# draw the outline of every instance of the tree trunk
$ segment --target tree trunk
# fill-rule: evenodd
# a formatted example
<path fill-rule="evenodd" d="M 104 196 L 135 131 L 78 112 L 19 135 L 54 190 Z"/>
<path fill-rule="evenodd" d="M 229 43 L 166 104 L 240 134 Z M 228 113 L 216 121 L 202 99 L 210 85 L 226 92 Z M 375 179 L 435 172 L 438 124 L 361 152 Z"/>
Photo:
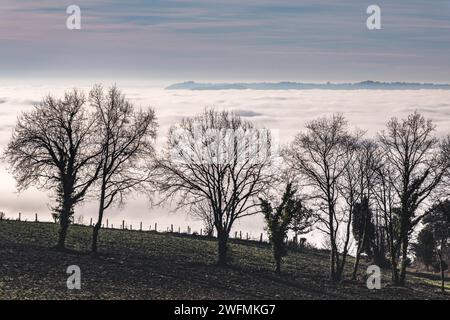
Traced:
<path fill-rule="evenodd" d="M 98 245 L 98 238 L 99 232 L 101 228 L 102 221 L 103 215 L 103 211 L 105 211 L 101 208 L 100 210 L 99 208 L 99 215 L 98 220 L 93 229 L 92 244 L 91 248 L 92 252 L 92 253 L 96 254 L 98 252 L 97 247 L 98 249 L 97 243 Z"/>
<path fill-rule="evenodd" d="M 402 240 L 401 250 L 402 258 L 401 263 L 399 276 L 397 285 L 402 286 L 406 285 L 405 284 L 406 277 L 407 259 L 408 238 L 408 237 L 405 233 Z"/>
<path fill-rule="evenodd" d="M 100 196 L 100 200 L 98 216 L 98 220 L 93 229 L 92 244 L 91 248 L 92 252 L 92 253 L 96 254 L 97 253 L 98 235 L 101 228 L 103 216 L 104 214 L 105 194 L 105 186 L 104 188 L 105 183 L 103 183 Z"/>
<path fill-rule="evenodd" d="M 344 265 L 340 263 L 336 266 L 335 276 L 334 277 L 334 281 L 338 282 L 342 280 L 343 279 Z M 342 260 L 345 265 L 345 260 L 346 259 Z"/>
<path fill-rule="evenodd" d="M 395 256 L 391 256 L 391 260 L 392 276 L 392 282 L 396 285 L 400 284 L 399 283 L 398 265 L 396 260 Z"/>
<path fill-rule="evenodd" d="M 357 274 L 357 273 L 359 266 L 360 254 L 359 249 L 358 249 L 355 259 L 355 260 L 352 276 L 352 280 L 356 280 Z"/>
<path fill-rule="evenodd" d="M 362 236 L 360 237 L 358 242 L 356 255 L 353 269 L 352 276 L 352 280 L 356 280 L 357 276 L 357 271 L 358 271 L 361 254 L 364 246 L 365 237 L 365 231 L 364 231 Z M 364 226 L 364 229 L 366 229 L 366 226 Z"/>
<path fill-rule="evenodd" d="M 397 257 L 396 252 L 397 254 L 397 249 L 395 244 L 393 226 L 391 220 L 393 219 L 388 220 L 387 215 L 386 213 L 384 217 L 385 222 L 385 226 L 387 233 L 386 233 L 388 244 L 388 248 L 390 256 L 391 272 L 391 280 L 393 284 L 397 284 L 398 282 L 398 268 Z"/>
<path fill-rule="evenodd" d="M 64 250 L 65 248 L 65 244 L 67 232 L 69 224 L 69 219 L 67 215 L 66 214 L 62 214 L 59 218 L 60 222 L 60 226 L 58 242 L 56 248 L 59 250 Z"/>
<path fill-rule="evenodd" d="M 65 243 L 68 229 L 70 221 L 70 214 L 72 209 L 70 204 L 70 200 L 64 199 L 62 205 L 62 207 L 59 218 L 60 226 L 58 241 L 57 246 L 56 244 L 56 249 L 60 250 L 64 250 L 65 248 Z"/>
<path fill-rule="evenodd" d="M 282 253 L 284 244 L 284 239 L 282 239 L 283 235 L 280 237 L 275 237 L 272 245 L 273 245 L 273 255 L 275 262 L 275 272 L 280 274 L 281 268 Z"/>
<path fill-rule="evenodd" d="M 348 249 L 348 245 L 350 238 L 350 229 L 352 217 L 350 214 L 349 219 L 347 226 L 346 234 L 346 238 L 343 249 L 342 254 L 342 259 L 339 263 L 339 259 L 337 260 L 337 264 L 336 281 L 342 281 L 344 277 L 345 267 L 347 259 Z M 339 255 L 339 251 L 336 245 L 336 254 Z M 352 210 L 354 209 L 349 209 Z"/>
<path fill-rule="evenodd" d="M 358 271 L 359 265 L 359 261 L 361 258 L 361 248 L 358 244 L 358 249 L 356 251 L 355 264 L 353 266 L 352 280 L 356 280 L 356 278 Z"/>
<path fill-rule="evenodd" d="M 443 258 L 444 244 L 444 239 L 442 239 L 441 242 L 441 248 L 442 249 L 438 250 L 438 255 L 440 264 L 441 282 L 441 289 L 442 293 L 445 293 L 445 283 L 444 264 Z"/>
<path fill-rule="evenodd" d="M 280 273 L 281 269 L 281 257 L 277 257 L 275 258 L 276 262 L 276 270 L 275 268 L 276 273 Z"/>
<path fill-rule="evenodd" d="M 227 242 L 228 240 L 228 236 L 224 230 L 218 229 L 218 265 L 224 267 L 227 265 L 227 256 L 228 246 Z"/>
<path fill-rule="evenodd" d="M 408 241 L 409 243 L 408 234 L 408 229 L 410 222 L 410 217 L 413 216 L 414 211 L 408 207 L 409 199 L 408 195 L 409 191 L 408 183 L 404 183 L 409 181 L 409 175 L 403 178 L 403 187 L 401 199 L 401 205 L 400 228 L 400 236 L 399 240 L 401 244 L 400 249 L 401 261 L 399 274 L 396 285 L 400 286 L 404 286 L 406 277 L 407 257 Z"/>
<path fill-rule="evenodd" d="M 356 280 L 357 276 L 357 273 L 359 266 L 360 259 L 364 243 L 365 237 L 365 231 L 362 236 L 362 237 L 360 237 L 357 248 L 356 256 L 352 274 L 352 280 Z M 360 239 L 362 238 L 362 240 Z"/>
<path fill-rule="evenodd" d="M 331 207 L 332 205 L 331 201 L 329 199 L 328 203 L 329 209 L 329 218 L 330 238 L 330 247 L 331 245 L 330 251 L 331 249 L 330 256 L 330 279 L 335 282 L 336 274 L 336 258 L 334 232 L 334 215 Z"/>
<path fill-rule="evenodd" d="M 344 249 L 342 255 L 342 259 L 341 261 L 337 263 L 337 269 L 335 277 L 335 281 L 342 281 L 344 277 L 344 275 L 346 260 L 348 252 L 347 249 L 348 244 L 349 243 L 345 244 Z M 339 254 L 339 252 L 336 253 Z"/>
<path fill-rule="evenodd" d="M 445 292 L 445 282 L 444 265 L 442 257 L 442 254 L 439 255 L 440 264 L 441 280 L 441 290 L 444 294 Z"/>
<path fill-rule="evenodd" d="M 364 216 L 364 223 L 362 235 L 359 238 L 355 260 L 352 276 L 352 280 L 356 280 L 358 268 L 359 266 L 360 258 L 364 245 L 365 242 L 368 216 L 367 212 Z"/>
<path fill-rule="evenodd" d="M 331 250 L 330 259 L 330 280 L 334 281 L 335 279 L 336 281 L 336 263 L 334 247 L 332 246 Z"/>

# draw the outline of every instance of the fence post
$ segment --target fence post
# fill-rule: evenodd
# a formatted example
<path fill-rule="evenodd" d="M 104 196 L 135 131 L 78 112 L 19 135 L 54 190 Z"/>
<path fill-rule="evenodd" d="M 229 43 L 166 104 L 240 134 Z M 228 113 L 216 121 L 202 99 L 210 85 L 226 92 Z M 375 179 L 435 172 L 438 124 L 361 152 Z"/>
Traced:
<path fill-rule="evenodd" d="M 90 226 L 92 226 L 92 218 L 90 218 Z"/>
<path fill-rule="evenodd" d="M 236 240 L 237 236 L 237 231 L 235 231 L 234 239 L 235 238 Z"/>
<path fill-rule="evenodd" d="M 203 230 L 201 228 L 200 230 L 200 236 L 204 235 L 203 234 Z"/>
<path fill-rule="evenodd" d="M 250 234 L 246 233 L 246 240 L 249 240 L 249 235 Z"/>
<path fill-rule="evenodd" d="M 171 224 L 171 233 L 173 233 L 173 224 Z"/>
<path fill-rule="evenodd" d="M 263 233 L 261 233 L 260 236 L 260 243 L 262 243 L 263 239 Z"/>
<path fill-rule="evenodd" d="M 156 233 L 157 231 L 157 223 L 155 221 L 155 229 L 154 227 Z"/>
<path fill-rule="evenodd" d="M 35 222 L 38 222 L 38 215 L 39 214 L 35 213 Z"/>
<path fill-rule="evenodd" d="M 142 222 L 140 222 L 140 231 L 142 231 Z"/>
<path fill-rule="evenodd" d="M 19 217 L 18 221 L 21 221 L 21 212 L 19 212 Z"/>
<path fill-rule="evenodd" d="M 180 231 L 180 227 L 178 227 L 178 233 L 180 233 L 181 229 Z"/>
<path fill-rule="evenodd" d="M 125 229 L 125 223 L 123 219 L 122 224 L 122 229 Z"/>
<path fill-rule="evenodd" d="M 132 225 L 130 223 L 130 230 L 132 230 Z"/>
<path fill-rule="evenodd" d="M 242 231 L 240 231 L 240 236 L 239 236 L 241 240 L 242 238 Z"/>
<path fill-rule="evenodd" d="M 106 226 L 108 229 L 109 225 L 109 222 L 107 218 L 106 222 Z"/>

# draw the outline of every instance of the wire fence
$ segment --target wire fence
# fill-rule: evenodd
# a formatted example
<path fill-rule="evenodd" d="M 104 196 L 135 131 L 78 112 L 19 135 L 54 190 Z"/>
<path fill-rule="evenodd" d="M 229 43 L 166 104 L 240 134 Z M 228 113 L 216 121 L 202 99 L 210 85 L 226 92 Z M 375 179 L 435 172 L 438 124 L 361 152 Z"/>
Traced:
<path fill-rule="evenodd" d="M 115 223 L 108 218 L 101 225 L 102 229 L 135 231 L 144 232 L 169 233 L 184 235 L 198 236 L 212 238 L 216 238 L 217 236 L 214 230 L 208 233 L 204 228 L 200 228 L 196 231 L 189 226 L 182 228 L 173 224 L 167 225 L 161 225 L 156 222 L 144 224 L 142 221 L 134 225 L 122 219 L 120 223 Z M 234 230 L 230 234 L 230 239 L 263 243 L 267 243 L 270 241 L 264 233 L 260 233 L 256 236 L 252 233 Z M 52 223 L 58 223 L 57 219 L 40 219 L 38 213 L 35 213 L 33 219 L 24 218 L 21 212 L 18 213 L 16 217 L 7 217 L 5 213 L 0 212 L 0 220 L 11 220 L 27 222 L 33 222 L 37 223 L 41 222 Z M 295 236 L 286 239 L 286 241 L 290 246 L 303 248 L 306 244 L 306 238 Z M 82 217 L 81 219 L 77 219 L 71 224 L 82 226 L 92 227 L 97 223 L 91 217 L 87 224 Z"/>

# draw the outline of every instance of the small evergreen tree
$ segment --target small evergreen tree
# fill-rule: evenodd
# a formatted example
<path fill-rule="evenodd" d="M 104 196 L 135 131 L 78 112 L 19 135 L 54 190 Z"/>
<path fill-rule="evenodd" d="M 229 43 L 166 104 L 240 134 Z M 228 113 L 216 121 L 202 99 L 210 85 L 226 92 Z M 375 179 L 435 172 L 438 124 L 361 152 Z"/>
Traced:
<path fill-rule="evenodd" d="M 372 251 L 371 244 L 374 238 L 375 234 L 375 228 L 372 222 L 372 211 L 369 206 L 368 200 L 365 196 L 360 203 L 356 203 L 353 209 L 353 216 L 352 227 L 353 235 L 358 244 L 358 248 L 361 248 L 361 252 L 366 253 L 370 259 L 372 256 Z"/>
<path fill-rule="evenodd" d="M 415 255 L 419 262 L 423 263 L 429 272 L 429 267 L 433 265 L 435 255 L 435 251 L 436 243 L 433 232 L 429 228 L 425 227 L 419 232 L 418 236 L 417 243 L 413 244 L 413 250 Z"/>
<path fill-rule="evenodd" d="M 271 203 L 267 200 L 260 198 L 261 204 L 261 208 L 265 218 L 269 240 L 272 245 L 274 258 L 276 265 L 276 272 L 280 272 L 282 257 L 287 254 L 285 239 L 289 230 L 293 230 L 296 234 L 301 233 L 306 233 L 305 231 L 309 229 L 312 224 L 312 212 L 304 207 L 302 201 L 296 197 L 296 190 L 293 188 L 292 183 L 288 183 L 285 190 L 280 204 L 274 208 Z"/>

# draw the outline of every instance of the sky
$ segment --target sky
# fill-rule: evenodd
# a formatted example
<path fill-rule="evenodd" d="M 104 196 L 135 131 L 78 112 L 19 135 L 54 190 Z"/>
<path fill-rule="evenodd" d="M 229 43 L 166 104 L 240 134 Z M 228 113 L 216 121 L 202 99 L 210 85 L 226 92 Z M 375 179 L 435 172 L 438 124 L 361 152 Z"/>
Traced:
<path fill-rule="evenodd" d="M 104 79 L 135 78 L 166 82 L 183 80 L 220 81 L 287 80 L 320 82 L 325 81 L 360 81 L 364 80 L 450 82 L 450 2 L 446 0 L 345 0 L 341 1 L 323 0 L 191 0 L 72 0 L 68 1 L 54 0 L 1 0 L 0 5 L 0 78 L 83 78 Z M 76 4 L 81 8 L 81 30 L 66 29 L 66 7 Z M 381 30 L 369 30 L 366 26 L 367 6 L 377 4 L 381 10 Z"/>

